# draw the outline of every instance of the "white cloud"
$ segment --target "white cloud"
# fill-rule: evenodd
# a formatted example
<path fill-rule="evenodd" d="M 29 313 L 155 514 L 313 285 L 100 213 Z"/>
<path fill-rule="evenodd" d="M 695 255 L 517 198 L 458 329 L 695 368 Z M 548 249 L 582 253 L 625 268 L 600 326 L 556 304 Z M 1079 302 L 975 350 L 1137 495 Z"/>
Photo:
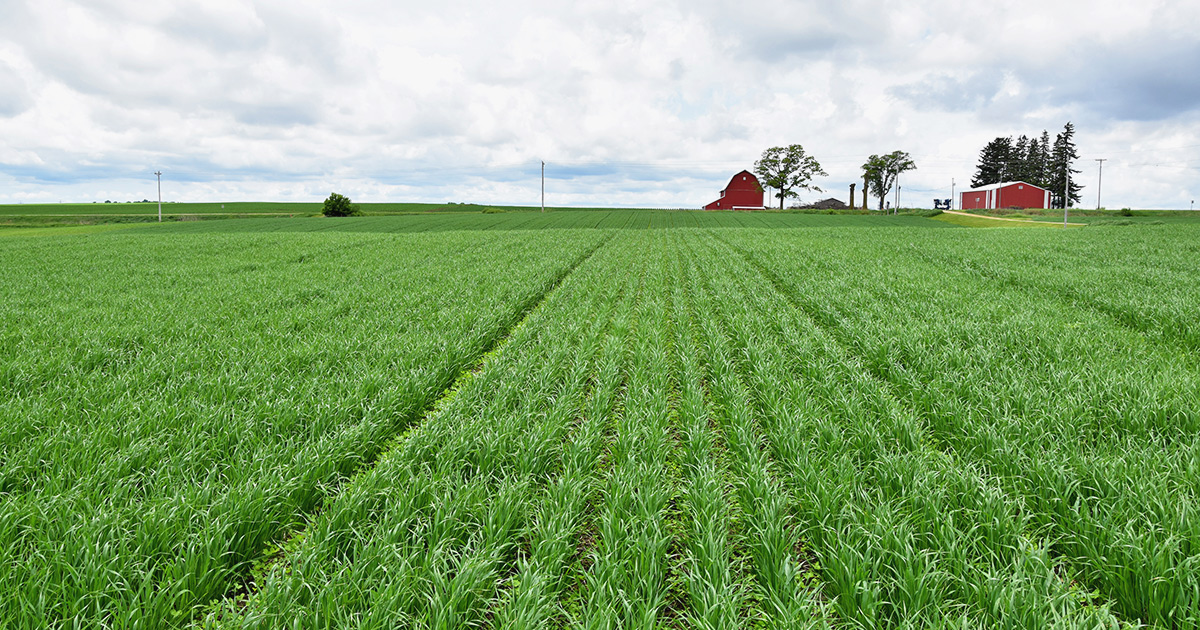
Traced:
<path fill-rule="evenodd" d="M 1068 119 L 1076 123 L 1086 186 L 1090 158 L 1109 156 L 1104 178 L 1105 206 L 1185 206 L 1200 170 L 1174 147 L 1193 145 L 1200 113 L 1200 79 L 1188 72 L 1200 55 L 1188 29 L 1200 20 L 1200 9 L 1182 3 L 1020 2 L 997 5 L 930 2 L 917 5 L 858 0 L 836 3 L 760 0 L 736 5 L 716 0 L 594 3 L 444 1 L 436 5 L 357 0 L 337 4 L 282 0 L 138 3 L 127 0 L 29 0 L 0 6 L 0 201 L 147 197 L 156 168 L 165 170 L 164 189 L 175 200 L 296 199 L 341 187 L 361 191 L 358 199 L 537 203 L 539 159 L 548 160 L 548 195 L 557 204 L 699 206 L 769 146 L 800 141 L 831 173 L 821 185 L 841 198 L 867 155 L 901 149 L 911 152 L 920 168 L 905 183 L 905 198 L 924 206 L 970 178 L 979 149 L 994 136 L 1056 132 Z M 1169 155 L 1171 167 L 1144 165 Z"/>

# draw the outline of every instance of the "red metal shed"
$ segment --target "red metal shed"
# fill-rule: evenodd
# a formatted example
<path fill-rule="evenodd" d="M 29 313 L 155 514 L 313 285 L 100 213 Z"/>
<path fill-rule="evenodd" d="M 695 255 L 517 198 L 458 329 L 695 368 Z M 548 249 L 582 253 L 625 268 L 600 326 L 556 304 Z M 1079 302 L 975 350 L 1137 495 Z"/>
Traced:
<path fill-rule="evenodd" d="M 752 208 L 759 209 L 763 208 L 764 192 L 755 175 L 748 171 L 744 170 L 734 176 L 725 189 L 721 191 L 721 198 L 705 206 L 705 210 Z"/>
<path fill-rule="evenodd" d="M 1011 208 L 1019 209 L 1034 208 L 1050 208 L 1050 191 L 1022 181 L 993 184 L 961 192 L 959 208 L 964 210 L 977 209 L 988 209 Z"/>

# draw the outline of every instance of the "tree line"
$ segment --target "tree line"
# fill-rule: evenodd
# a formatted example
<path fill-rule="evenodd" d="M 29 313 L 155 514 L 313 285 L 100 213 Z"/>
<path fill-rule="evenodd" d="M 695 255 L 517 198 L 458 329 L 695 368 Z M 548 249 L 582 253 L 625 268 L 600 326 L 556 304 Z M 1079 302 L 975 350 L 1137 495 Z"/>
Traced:
<path fill-rule="evenodd" d="M 786 147 L 774 147 L 767 149 L 755 164 L 755 173 L 761 183 L 778 191 L 775 195 L 779 200 L 781 210 L 787 197 L 798 197 L 798 190 L 822 190 L 811 183 L 813 177 L 828 175 L 813 156 L 807 154 L 801 145 L 793 144 Z M 915 170 L 916 166 L 907 152 L 895 151 L 884 155 L 873 155 L 863 164 L 864 196 L 872 194 L 878 197 L 880 210 L 884 209 L 885 199 L 897 182 L 900 173 Z"/>
<path fill-rule="evenodd" d="M 1012 136 L 994 138 L 980 152 L 979 161 L 970 185 L 975 188 L 1003 182 L 1021 181 L 1049 190 L 1051 194 L 1051 207 L 1063 208 L 1063 194 L 1070 172 L 1069 197 L 1072 204 L 1079 202 L 1082 188 L 1073 175 L 1081 172 L 1072 168 L 1073 161 L 1079 158 L 1074 141 L 1074 126 L 1069 121 L 1051 143 L 1049 133 L 1044 130 L 1038 138 L 1021 135 L 1014 140 Z"/>
<path fill-rule="evenodd" d="M 1020 181 L 1050 190 L 1052 208 L 1063 208 L 1063 191 L 1069 186 L 1069 199 L 1072 204 L 1079 203 L 1082 187 L 1074 176 L 1081 172 L 1073 168 L 1073 162 L 1079 158 L 1074 139 L 1075 127 L 1068 121 L 1052 142 L 1047 131 L 1043 130 L 1040 136 L 998 137 L 991 141 L 980 151 L 979 162 L 971 182 L 972 188 L 1005 182 Z M 766 149 L 753 168 L 761 183 L 774 189 L 781 210 L 787 197 L 797 197 L 800 190 L 822 190 L 811 182 L 815 176 L 827 176 L 818 161 L 798 144 Z M 877 196 L 879 210 L 885 210 L 885 200 L 896 185 L 900 174 L 917 168 L 907 152 L 897 150 L 883 155 L 871 155 L 863 165 L 864 201 L 867 195 Z"/>

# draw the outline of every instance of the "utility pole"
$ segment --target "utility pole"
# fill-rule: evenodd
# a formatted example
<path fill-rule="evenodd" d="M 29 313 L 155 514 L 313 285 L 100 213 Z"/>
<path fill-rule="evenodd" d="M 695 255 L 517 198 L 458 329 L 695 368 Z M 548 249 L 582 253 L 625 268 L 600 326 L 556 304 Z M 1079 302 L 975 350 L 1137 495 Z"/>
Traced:
<path fill-rule="evenodd" d="M 869 185 L 868 174 L 864 171 L 863 180 L 863 210 L 869 210 L 868 193 L 869 195 Z M 882 200 L 881 203 L 882 206 Z"/>
<path fill-rule="evenodd" d="M 161 192 L 161 179 L 162 171 L 156 171 L 155 174 L 157 178 L 158 182 L 158 221 L 162 223 Z"/>
<path fill-rule="evenodd" d="M 1097 190 L 1097 210 L 1101 209 L 1101 198 L 1102 170 L 1103 162 L 1107 160 L 1107 158 L 1100 159 L 1095 159 L 1099 164 L 1099 168 Z"/>
<path fill-rule="evenodd" d="M 995 195 L 996 205 L 996 209 L 998 210 L 1002 209 L 1001 195 L 1004 184 L 1004 168 L 1005 167 L 1001 166 L 1000 177 L 1000 181 Z"/>
<path fill-rule="evenodd" d="M 900 188 L 899 181 L 899 173 L 897 172 L 895 176 L 896 190 L 894 196 L 894 201 L 893 214 L 898 213 L 899 201 L 899 192 Z"/>
<path fill-rule="evenodd" d="M 954 196 L 956 182 L 954 178 L 952 178 L 952 184 L 950 204 L 950 209 L 953 210 L 954 206 L 955 194 Z"/>
<path fill-rule="evenodd" d="M 541 212 L 545 212 L 545 193 L 544 178 L 545 162 L 541 160 Z"/>

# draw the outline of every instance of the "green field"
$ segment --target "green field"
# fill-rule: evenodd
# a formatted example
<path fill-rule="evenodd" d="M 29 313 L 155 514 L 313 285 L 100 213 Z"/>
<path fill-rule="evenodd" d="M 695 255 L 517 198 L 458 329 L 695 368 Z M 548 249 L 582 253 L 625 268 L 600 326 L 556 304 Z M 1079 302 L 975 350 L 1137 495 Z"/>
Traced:
<path fill-rule="evenodd" d="M 320 214 L 323 205 L 320 201 L 307 203 L 289 202 L 162 203 L 163 216 L 174 218 L 191 215 L 243 215 L 266 214 L 302 216 Z M 11 204 L 0 205 L 0 217 L 23 216 L 76 216 L 99 215 L 122 216 L 152 216 L 157 220 L 158 202 L 122 202 L 116 203 Z M 452 204 L 406 203 L 369 203 L 360 205 L 367 213 L 409 213 L 458 210 L 479 212 L 482 207 Z"/>
<path fill-rule="evenodd" d="M 1200 212 L 1181 210 L 1132 210 L 1084 209 L 1072 208 L 1068 214 L 1068 222 L 1090 225 L 1185 224 L 1200 224 Z M 1063 210 L 1032 209 L 1028 210 L 975 210 L 969 211 L 981 218 L 988 217 L 1013 218 L 1024 219 L 1061 225 L 1063 218 Z"/>
<path fill-rule="evenodd" d="M 1143 225 L 1065 230 L 964 229 L 925 217 L 605 211 L 178 222 L 93 231 L 6 230 L 0 246 L 0 626 L 15 628 L 807 628 L 1200 628 L 1200 224 Z"/>
<path fill-rule="evenodd" d="M 1051 223 L 1043 221 L 1010 219 L 985 216 L 968 215 L 956 213 L 944 213 L 932 218 L 935 220 L 962 227 L 979 228 L 1024 228 L 1035 227 L 1039 228 L 1062 227 L 1062 223 Z M 1078 227 L 1077 223 L 1071 222 L 1068 227 Z"/>

